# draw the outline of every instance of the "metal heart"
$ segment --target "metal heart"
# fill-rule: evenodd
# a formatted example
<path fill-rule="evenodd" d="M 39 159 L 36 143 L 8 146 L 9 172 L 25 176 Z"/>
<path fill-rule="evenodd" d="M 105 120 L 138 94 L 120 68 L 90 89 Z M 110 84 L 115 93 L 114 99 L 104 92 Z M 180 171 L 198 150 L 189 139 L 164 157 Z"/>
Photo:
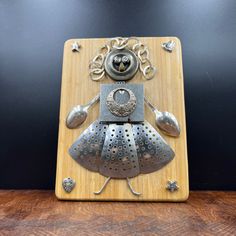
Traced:
<path fill-rule="evenodd" d="M 67 193 L 70 193 L 74 188 L 76 183 L 72 178 L 68 177 L 64 179 L 62 183 L 62 185 L 64 189 Z"/>

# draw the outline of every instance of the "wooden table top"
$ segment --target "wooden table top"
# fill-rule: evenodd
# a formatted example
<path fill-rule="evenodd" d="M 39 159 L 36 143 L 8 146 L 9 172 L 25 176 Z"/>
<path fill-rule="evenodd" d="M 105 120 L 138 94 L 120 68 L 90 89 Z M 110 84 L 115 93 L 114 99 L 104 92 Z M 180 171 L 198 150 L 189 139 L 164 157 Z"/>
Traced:
<path fill-rule="evenodd" d="M 96 235 L 173 235 L 213 235 L 236 235 L 236 192 L 223 192 L 203 191 L 191 192 L 188 201 L 184 203 L 155 203 L 121 202 L 80 202 L 58 201 L 55 196 L 53 191 L 27 190 L 0 190 L 0 235 Z"/>

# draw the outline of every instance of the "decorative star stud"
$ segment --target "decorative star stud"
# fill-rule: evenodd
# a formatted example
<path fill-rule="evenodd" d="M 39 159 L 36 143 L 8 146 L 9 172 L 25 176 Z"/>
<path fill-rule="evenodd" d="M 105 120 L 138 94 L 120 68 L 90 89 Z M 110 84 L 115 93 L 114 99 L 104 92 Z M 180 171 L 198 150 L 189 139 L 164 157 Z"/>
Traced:
<path fill-rule="evenodd" d="M 177 181 L 168 181 L 167 184 L 166 189 L 170 191 L 171 192 L 177 191 L 179 188 L 178 184 L 177 186 Z"/>
<path fill-rule="evenodd" d="M 77 44 L 79 43 L 75 41 L 71 46 L 72 46 L 72 51 L 75 52 L 80 52 L 81 45 Z"/>
<path fill-rule="evenodd" d="M 168 43 L 163 43 L 162 45 L 163 49 L 169 52 L 172 52 L 175 46 L 175 42 L 172 40 L 170 41 L 166 42 Z"/>

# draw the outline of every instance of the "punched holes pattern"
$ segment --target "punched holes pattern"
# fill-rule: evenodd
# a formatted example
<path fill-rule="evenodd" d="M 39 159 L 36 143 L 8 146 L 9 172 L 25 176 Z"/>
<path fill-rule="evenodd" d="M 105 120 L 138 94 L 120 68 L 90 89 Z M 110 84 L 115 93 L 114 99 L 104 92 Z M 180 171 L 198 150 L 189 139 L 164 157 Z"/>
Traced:
<path fill-rule="evenodd" d="M 140 168 L 150 167 L 154 165 L 158 164 L 165 160 L 168 155 L 169 157 L 169 150 L 166 149 L 166 145 L 165 142 L 156 131 L 156 130 L 152 128 L 153 127 L 146 122 L 145 123 L 136 125 L 133 125 L 133 133 L 139 159 Z"/>
<path fill-rule="evenodd" d="M 95 121 L 80 137 L 77 141 L 73 146 L 74 156 L 76 161 L 88 168 L 98 170 L 97 162 L 97 158 L 99 158 L 101 154 L 102 149 L 105 138 L 106 132 L 108 125 L 102 124 L 101 122 Z"/>
<path fill-rule="evenodd" d="M 131 171 L 137 172 L 138 170 L 138 164 L 137 155 L 135 147 L 133 137 L 129 135 L 131 134 L 130 129 L 117 125 L 112 125 L 109 129 L 106 135 L 107 135 L 104 145 L 104 148 L 102 157 L 104 160 L 103 165 L 104 171 L 111 172 L 121 172 L 121 174 L 127 172 L 133 172 Z"/>

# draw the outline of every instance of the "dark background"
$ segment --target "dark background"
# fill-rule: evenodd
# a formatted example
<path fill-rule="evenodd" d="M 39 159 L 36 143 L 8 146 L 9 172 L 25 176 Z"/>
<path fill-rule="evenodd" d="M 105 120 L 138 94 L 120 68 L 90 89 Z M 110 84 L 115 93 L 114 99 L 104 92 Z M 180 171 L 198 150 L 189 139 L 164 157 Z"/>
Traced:
<path fill-rule="evenodd" d="M 147 1 L 115 0 L 72 0 L 68 1 L 44 0 L 36 1 L 28 0 L 8 1 L 0 0 L 0 188 L 54 188 L 56 163 L 61 76 L 63 49 L 64 41 L 70 38 L 108 37 L 119 36 L 178 36 L 182 42 L 185 86 L 190 185 L 190 189 L 220 189 L 231 190 L 236 189 L 236 55 L 236 0 L 184 0 Z"/>

